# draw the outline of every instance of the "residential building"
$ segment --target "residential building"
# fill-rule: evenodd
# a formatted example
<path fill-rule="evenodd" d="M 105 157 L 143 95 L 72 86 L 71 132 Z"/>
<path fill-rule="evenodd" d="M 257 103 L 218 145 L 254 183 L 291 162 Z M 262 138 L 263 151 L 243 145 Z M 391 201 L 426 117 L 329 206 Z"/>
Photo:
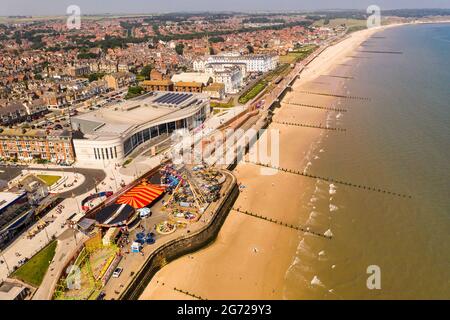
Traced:
<path fill-rule="evenodd" d="M 197 93 L 201 93 L 204 85 L 202 84 L 204 83 L 196 82 L 188 82 L 180 81 L 175 83 L 174 90 L 176 92 L 186 92 Z"/>
<path fill-rule="evenodd" d="M 170 80 L 147 80 L 140 83 L 140 86 L 143 87 L 146 92 L 153 91 L 174 91 L 174 85 L 172 81 Z"/>
<path fill-rule="evenodd" d="M 213 83 L 208 86 L 203 88 L 203 93 L 204 93 L 210 96 L 211 99 L 223 100 L 225 97 L 225 85 L 222 83 Z"/>
<path fill-rule="evenodd" d="M 42 160 L 46 160 L 55 163 L 72 163 L 75 159 L 75 155 L 71 139 L 72 137 L 70 132 L 66 130 L 52 130 L 52 131 L 29 129 L 13 129 L 5 128 L 0 134 L 0 157 L 4 159 L 14 159 L 23 161 Z"/>
<path fill-rule="evenodd" d="M 88 75 L 90 72 L 90 67 L 87 65 L 81 65 L 79 66 L 75 66 L 69 67 L 67 72 L 68 74 L 69 75 L 73 77 L 80 77 L 86 75 Z"/>
<path fill-rule="evenodd" d="M 26 119 L 27 115 L 27 110 L 25 106 L 21 103 L 16 101 L 14 102 L 8 103 L 6 106 L 0 107 L 0 112 L 1 124 L 4 125 L 8 125 L 20 122 Z"/>
<path fill-rule="evenodd" d="M 107 82 L 107 87 L 114 90 L 117 90 L 125 87 L 128 86 L 136 81 L 136 77 L 133 73 L 125 72 L 119 72 L 115 73 L 106 75 L 103 79 Z"/>
<path fill-rule="evenodd" d="M 239 92 L 243 85 L 243 76 L 240 68 L 236 66 L 237 67 L 227 68 L 222 71 L 218 71 L 214 72 L 214 77 L 213 75 L 214 82 L 223 83 L 225 87 L 225 93 L 230 94 L 234 94 Z"/>

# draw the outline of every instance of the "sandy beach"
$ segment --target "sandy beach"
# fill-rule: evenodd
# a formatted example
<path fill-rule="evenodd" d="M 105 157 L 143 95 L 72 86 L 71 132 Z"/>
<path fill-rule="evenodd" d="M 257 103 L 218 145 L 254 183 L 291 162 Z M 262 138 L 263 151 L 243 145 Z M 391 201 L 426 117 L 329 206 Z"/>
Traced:
<path fill-rule="evenodd" d="M 298 231 L 240 213 L 236 211 L 231 211 L 214 243 L 205 249 L 170 263 L 156 274 L 140 299 L 190 299 L 187 295 L 175 291 L 174 287 L 208 299 L 283 299 L 286 273 L 290 266 L 301 236 Z M 274 121 L 269 128 L 279 130 L 280 150 L 280 167 L 302 171 L 306 169 L 317 148 L 317 144 L 324 135 L 333 134 L 320 129 L 284 125 L 275 122 L 286 122 L 325 125 L 329 116 L 336 116 L 337 112 L 299 106 L 290 103 L 304 104 L 338 108 L 337 101 L 331 97 L 303 94 L 298 91 L 342 92 L 346 80 L 326 75 L 336 75 L 343 76 L 351 70 L 350 66 L 341 65 L 352 59 L 348 57 L 364 40 L 385 27 L 355 32 L 342 41 L 327 49 L 308 66 L 294 86 L 294 90 L 285 97 L 281 107 L 275 111 Z M 295 225 L 306 225 L 309 213 L 303 209 L 302 193 L 306 186 L 315 181 L 301 176 L 280 172 L 273 175 L 261 175 L 261 167 L 241 161 L 233 172 L 243 187 L 234 207 Z M 322 233 L 327 230 L 314 230 Z"/>

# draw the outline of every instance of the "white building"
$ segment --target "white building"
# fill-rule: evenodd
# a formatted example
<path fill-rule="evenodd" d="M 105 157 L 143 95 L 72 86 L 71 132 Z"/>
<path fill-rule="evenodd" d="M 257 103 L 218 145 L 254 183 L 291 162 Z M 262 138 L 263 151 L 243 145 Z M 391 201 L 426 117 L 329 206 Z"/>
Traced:
<path fill-rule="evenodd" d="M 200 57 L 193 61 L 193 67 L 194 71 L 199 72 L 205 72 L 205 68 L 208 61 L 209 56 L 202 56 L 204 57 Z"/>
<path fill-rule="evenodd" d="M 215 63 L 216 64 L 238 64 L 245 63 L 246 67 L 246 72 L 267 72 L 275 69 L 278 63 L 278 56 L 274 55 L 264 54 L 257 54 L 243 55 L 233 54 L 227 53 L 229 54 L 225 54 L 209 56 L 205 63 L 204 58 L 194 61 L 194 69 L 200 71 L 204 71 L 207 64 Z"/>
<path fill-rule="evenodd" d="M 208 63 L 205 65 L 204 72 L 211 74 L 214 74 L 214 72 L 221 72 L 231 68 L 236 67 L 240 69 L 242 74 L 242 77 L 245 78 L 247 77 L 247 65 L 244 61 L 240 63 Z"/>
<path fill-rule="evenodd" d="M 234 67 L 228 68 L 221 71 L 214 71 L 214 82 L 224 84 L 225 88 L 225 93 L 230 94 L 234 94 L 239 92 L 242 87 L 243 83 L 243 76 L 240 68 L 236 66 Z"/>
<path fill-rule="evenodd" d="M 90 166 L 94 165 L 104 167 L 110 164 L 120 164 L 138 147 L 148 142 L 149 145 L 158 138 L 168 137 L 172 132 L 178 129 L 194 129 L 199 125 L 209 116 L 210 110 L 209 96 L 203 94 L 164 92 L 151 92 L 143 96 L 105 108 L 73 117 L 72 126 L 80 136 L 79 138 L 74 137 L 73 143 L 78 163 Z"/>

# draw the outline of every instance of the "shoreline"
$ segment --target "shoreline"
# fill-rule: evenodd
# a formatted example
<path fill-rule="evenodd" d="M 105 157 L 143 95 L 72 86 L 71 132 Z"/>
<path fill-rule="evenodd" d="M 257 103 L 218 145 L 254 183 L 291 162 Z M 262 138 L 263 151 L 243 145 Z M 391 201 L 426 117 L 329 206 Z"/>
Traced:
<path fill-rule="evenodd" d="M 146 288 L 140 299 L 184 299 L 189 298 L 170 288 L 177 287 L 208 299 L 283 299 L 286 277 L 295 261 L 295 255 L 302 233 L 291 231 L 277 225 L 247 216 L 231 210 L 215 242 L 207 247 L 192 254 L 175 260 L 157 273 Z M 309 217 L 299 209 L 304 205 L 301 192 L 305 190 L 310 182 L 297 176 L 280 173 L 270 176 L 259 175 L 259 166 L 240 162 L 233 172 L 237 178 L 245 187 L 236 200 L 235 207 L 295 225 L 305 223 Z M 274 119 L 280 121 L 299 122 L 310 123 L 325 123 L 330 113 L 311 109 L 291 107 L 288 102 L 300 102 L 304 104 L 331 105 L 337 98 L 299 94 L 299 89 L 311 88 L 317 78 L 336 69 L 341 62 L 352 58 L 345 57 L 373 34 L 391 27 L 405 24 L 396 24 L 354 32 L 339 42 L 327 48 L 308 65 L 293 86 L 293 92 L 288 93 L 281 103 L 283 107 L 275 110 Z M 280 131 L 280 167 L 295 169 L 308 168 L 308 164 L 325 135 L 324 131 L 315 129 L 301 128 L 273 123 L 268 127 Z M 335 89 L 344 84 L 342 80 L 330 80 L 329 85 Z M 295 139 L 295 144 L 288 144 Z"/>

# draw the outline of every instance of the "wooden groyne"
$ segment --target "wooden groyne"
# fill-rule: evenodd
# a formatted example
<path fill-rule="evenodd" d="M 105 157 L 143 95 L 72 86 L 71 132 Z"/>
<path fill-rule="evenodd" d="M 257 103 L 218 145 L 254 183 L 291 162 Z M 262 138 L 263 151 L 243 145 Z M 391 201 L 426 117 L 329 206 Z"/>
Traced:
<path fill-rule="evenodd" d="M 289 169 L 278 167 L 273 166 L 266 164 L 261 163 L 257 162 L 247 161 L 245 162 L 260 166 L 274 169 L 280 171 L 293 174 L 324 181 L 338 184 L 356 188 L 385 194 L 399 197 L 404 198 L 411 198 L 413 196 L 394 192 L 383 189 L 368 186 L 357 184 L 335 179 L 330 177 L 323 177 L 302 172 L 298 170 Z"/>
<path fill-rule="evenodd" d="M 370 59 L 373 57 L 358 56 L 347 56 L 348 58 L 361 59 Z"/>
<path fill-rule="evenodd" d="M 173 290 L 184 294 L 188 296 L 192 297 L 199 300 L 209 300 L 200 296 L 184 290 L 176 288 L 175 286 L 173 289 Z"/>
<path fill-rule="evenodd" d="M 299 106 L 299 107 L 312 108 L 320 109 L 330 111 L 343 112 L 347 112 L 347 109 L 336 108 L 319 106 L 315 105 L 306 104 L 291 102 L 284 102 L 288 105 Z"/>
<path fill-rule="evenodd" d="M 403 54 L 403 52 L 399 51 L 386 51 L 370 50 L 358 50 L 358 52 L 367 53 L 385 54 Z"/>
<path fill-rule="evenodd" d="M 314 95 L 319 95 L 333 97 L 342 98 L 346 99 L 359 100 L 370 101 L 370 98 L 354 96 L 343 95 L 339 94 L 327 93 L 320 92 L 306 91 L 302 90 L 304 91 L 299 91 L 299 93 L 309 94 Z"/>
<path fill-rule="evenodd" d="M 333 75 L 322 75 L 324 76 L 336 78 L 351 80 L 355 79 L 355 78 L 351 76 L 347 76 Z"/>
<path fill-rule="evenodd" d="M 247 211 L 248 210 L 243 210 L 239 208 L 233 208 L 233 210 L 246 215 L 279 225 L 288 228 L 314 235 L 320 237 L 325 238 L 331 240 L 333 236 L 328 236 L 319 232 L 311 231 L 309 227 L 301 226 L 296 226 L 292 224 L 288 224 L 284 222 L 278 220 Z"/>
<path fill-rule="evenodd" d="M 347 130 L 344 128 L 330 127 L 326 126 L 309 124 L 298 123 L 282 122 L 277 121 L 273 121 L 273 123 L 279 124 L 292 126 L 303 127 L 319 129 L 334 131 L 346 132 L 345 131 Z"/>

